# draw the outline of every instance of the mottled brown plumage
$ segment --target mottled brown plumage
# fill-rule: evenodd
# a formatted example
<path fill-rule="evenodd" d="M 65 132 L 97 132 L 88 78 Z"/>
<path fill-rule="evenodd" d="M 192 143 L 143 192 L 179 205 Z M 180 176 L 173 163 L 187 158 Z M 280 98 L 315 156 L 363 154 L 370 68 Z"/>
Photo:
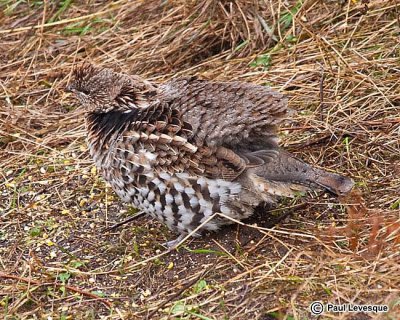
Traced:
<path fill-rule="evenodd" d="M 223 216 L 239 220 L 249 217 L 255 208 L 263 203 L 274 203 L 277 196 L 292 196 L 295 191 L 304 188 L 323 187 L 336 194 L 345 194 L 351 190 L 353 183 L 351 179 L 315 168 L 293 157 L 278 147 L 277 128 L 287 115 L 287 99 L 280 94 L 266 87 L 240 82 L 212 82 L 189 78 L 178 78 L 157 86 L 138 77 L 118 73 L 86 64 L 74 71 L 74 78 L 69 89 L 76 94 L 86 112 L 89 150 L 96 164 L 105 179 L 122 199 L 156 218 L 181 235 L 190 233 L 203 223 L 201 229 L 214 230 L 231 221 Z"/>

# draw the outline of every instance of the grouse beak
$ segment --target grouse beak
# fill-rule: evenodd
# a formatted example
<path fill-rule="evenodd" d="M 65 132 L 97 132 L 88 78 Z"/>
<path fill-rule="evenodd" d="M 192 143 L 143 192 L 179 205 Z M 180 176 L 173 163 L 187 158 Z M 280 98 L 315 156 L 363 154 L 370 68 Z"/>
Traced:
<path fill-rule="evenodd" d="M 74 88 L 70 85 L 68 85 L 64 88 L 65 92 L 69 92 L 70 93 L 74 92 Z"/>

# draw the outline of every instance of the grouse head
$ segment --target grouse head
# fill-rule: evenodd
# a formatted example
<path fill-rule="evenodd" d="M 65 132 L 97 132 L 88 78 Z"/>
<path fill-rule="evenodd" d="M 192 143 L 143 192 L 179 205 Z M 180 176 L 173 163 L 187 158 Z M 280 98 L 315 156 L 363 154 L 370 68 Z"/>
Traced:
<path fill-rule="evenodd" d="M 96 67 L 91 64 L 85 63 L 73 71 L 73 78 L 69 85 L 66 87 L 66 91 L 74 93 L 87 113 L 104 113 L 112 111 L 128 112 L 133 109 L 142 108 L 146 108 L 149 104 L 152 97 L 156 95 L 156 87 L 137 76 L 132 76 L 115 72 L 112 69 Z"/>

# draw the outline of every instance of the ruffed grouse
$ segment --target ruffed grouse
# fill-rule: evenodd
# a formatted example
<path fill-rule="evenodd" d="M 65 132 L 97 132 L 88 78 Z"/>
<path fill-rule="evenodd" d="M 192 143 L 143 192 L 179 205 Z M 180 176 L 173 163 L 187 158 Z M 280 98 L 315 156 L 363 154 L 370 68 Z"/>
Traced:
<path fill-rule="evenodd" d="M 338 195 L 349 193 L 353 186 L 353 181 L 349 178 L 318 169 L 292 156 L 278 146 L 277 128 L 287 115 L 287 101 L 283 95 L 263 86 L 238 82 L 211 82 L 193 78 L 179 78 L 157 85 L 135 76 L 118 73 L 111 70 L 85 64 L 74 71 L 74 78 L 68 89 L 76 94 L 85 111 L 88 142 L 90 153 L 104 178 L 122 199 L 167 225 L 172 230 L 180 234 L 177 240 L 198 228 L 196 234 L 203 230 L 217 230 L 220 226 L 231 222 L 227 217 L 239 220 L 249 217 L 257 206 L 263 203 L 275 203 L 277 196 L 291 196 L 300 185 L 309 188 L 322 187 Z"/>

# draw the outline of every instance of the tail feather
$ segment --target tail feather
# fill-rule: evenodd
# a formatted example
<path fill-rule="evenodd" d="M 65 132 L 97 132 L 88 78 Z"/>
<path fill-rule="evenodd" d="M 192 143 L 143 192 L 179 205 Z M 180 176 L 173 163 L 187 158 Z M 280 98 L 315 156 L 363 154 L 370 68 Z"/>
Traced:
<path fill-rule="evenodd" d="M 314 167 L 300 160 L 295 158 L 288 153 L 281 150 L 275 159 L 264 166 L 252 169 L 255 174 L 269 181 L 273 184 L 279 185 L 283 184 L 294 185 L 298 184 L 299 185 L 311 188 L 319 186 L 337 195 L 342 195 L 346 194 L 352 190 L 354 183 L 352 179 L 338 174 L 328 172 Z M 293 190 L 293 186 L 289 188 Z M 284 195 L 287 192 L 283 192 Z"/>

